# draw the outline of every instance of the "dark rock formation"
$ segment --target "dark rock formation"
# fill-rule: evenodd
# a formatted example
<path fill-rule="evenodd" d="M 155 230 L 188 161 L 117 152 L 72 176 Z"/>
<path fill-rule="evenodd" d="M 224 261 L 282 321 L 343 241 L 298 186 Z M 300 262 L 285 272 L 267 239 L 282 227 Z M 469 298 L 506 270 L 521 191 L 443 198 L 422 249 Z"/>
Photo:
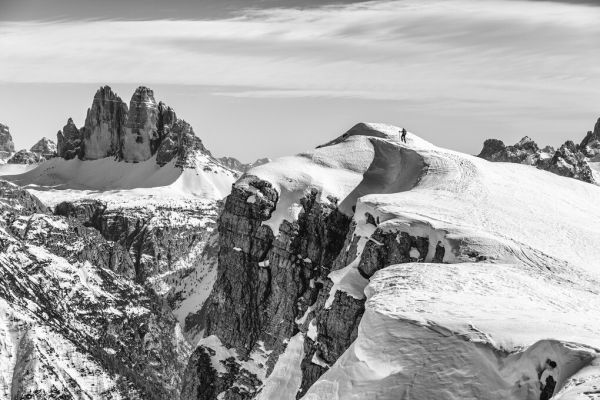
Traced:
<path fill-rule="evenodd" d="M 91 107 L 88 111 L 84 129 L 78 130 L 70 117 L 64 129 L 57 133 L 58 145 L 58 155 L 66 159 L 77 157 L 87 160 L 91 160 L 106 157 L 113 157 L 126 162 L 143 162 L 157 154 L 157 164 L 163 166 L 177 157 L 176 166 L 182 168 L 193 167 L 190 155 L 200 151 L 212 158 L 209 151 L 204 147 L 201 140 L 195 134 L 190 124 L 178 119 L 174 110 L 162 102 L 156 103 L 153 91 L 145 86 L 138 87 L 131 98 L 129 110 L 124 102 L 107 85 L 97 91 Z"/>
<path fill-rule="evenodd" d="M 24 149 L 15 153 L 7 162 L 10 164 L 36 164 L 46 159 L 42 157 L 38 154 Z"/>
<path fill-rule="evenodd" d="M 589 131 L 585 137 L 582 141 L 579 147 L 586 157 L 593 157 L 600 154 L 600 117 L 596 123 L 593 131 Z"/>
<path fill-rule="evenodd" d="M 174 110 L 170 107 L 166 105 L 162 102 L 159 102 L 158 107 L 158 113 L 157 130 L 158 138 L 151 141 L 151 148 L 152 154 L 156 153 L 162 141 L 169 135 L 171 127 L 177 120 L 176 114 Z"/>
<path fill-rule="evenodd" d="M 72 377 L 102 375 L 113 378 L 117 385 L 110 389 L 109 397 L 136 399 L 179 399 L 179 388 L 189 349 L 178 333 L 176 323 L 169 307 L 150 290 L 123 277 L 125 268 L 134 269 L 127 252 L 118 244 L 107 241 L 94 229 L 83 226 L 78 219 L 82 212 L 71 210 L 72 217 L 49 215 L 46 208 L 33 196 L 23 189 L 4 181 L 0 181 L 0 251 L 2 255 L 0 281 L 0 297 L 11 315 L 11 322 L 26 329 L 27 334 L 20 336 L 20 345 L 31 350 L 12 354 L 21 366 L 13 371 L 11 392 L 15 398 L 71 398 L 74 392 L 79 397 L 91 398 L 90 394 L 82 391 L 90 389 L 74 381 Z M 38 370 L 43 374 L 63 377 L 53 382 L 51 388 L 44 385 Z M 64 371 L 64 357 L 69 357 L 69 371 Z"/>
<path fill-rule="evenodd" d="M 125 123 L 127 118 L 127 106 L 118 95 L 115 94 L 109 86 L 103 86 L 96 93 L 93 100 L 92 105 L 88 110 L 83 131 L 83 158 L 87 160 L 92 160 L 112 156 L 121 156 L 121 145 Z"/>
<path fill-rule="evenodd" d="M 592 183 L 594 182 L 591 170 L 584 155 L 576 146 L 572 141 L 567 141 L 556 151 L 548 168 L 549 171 L 559 175 L 573 178 Z"/>
<path fill-rule="evenodd" d="M 570 141 L 565 142 L 557 151 L 550 146 L 540 149 L 530 138 L 526 137 L 513 146 L 505 146 L 499 139 L 486 139 L 482 150 L 478 156 L 489 161 L 520 163 L 534 166 L 562 176 L 574 178 L 589 183 L 596 183 L 589 162 L 600 153 L 600 118 L 595 126 L 594 131 L 589 131 L 579 146 Z"/>
<path fill-rule="evenodd" d="M 190 124 L 183 120 L 178 120 L 171 125 L 170 131 L 164 139 L 158 149 L 156 160 L 158 165 L 163 166 L 172 160 L 177 156 L 176 166 L 180 168 L 193 167 L 192 155 L 199 151 L 204 153 L 210 156 L 210 152 L 205 148 L 200 138 L 196 136 Z"/>
<path fill-rule="evenodd" d="M 513 146 L 505 146 L 502 141 L 495 139 L 489 139 L 484 142 L 484 146 L 481 152 L 478 156 L 491 161 L 506 162 L 521 163 L 530 165 L 534 165 L 538 162 L 540 150 L 535 142 L 526 136 Z"/>
<path fill-rule="evenodd" d="M 15 151 L 14 143 L 12 137 L 10 133 L 9 127 L 0 123 L 0 152 L 11 153 Z"/>
<path fill-rule="evenodd" d="M 137 282 L 143 283 L 150 277 L 172 270 L 175 263 L 189 252 L 196 243 L 207 241 L 210 234 L 209 226 L 198 227 L 186 224 L 174 225 L 169 222 L 169 215 L 174 214 L 182 220 L 200 216 L 201 210 L 171 210 L 167 207 L 152 212 L 134 209 L 114 209 L 108 210 L 105 204 L 96 200 L 85 200 L 76 202 L 64 202 L 57 205 L 54 210 L 55 214 L 75 219 L 84 226 L 94 228 L 107 240 L 118 243 L 126 249 L 133 264 L 132 273 L 127 272 L 127 276 L 134 277 Z"/>
<path fill-rule="evenodd" d="M 83 136 L 81 131 L 76 126 L 70 117 L 62 130 L 57 132 L 57 152 L 58 156 L 66 159 L 81 158 L 83 157 Z"/>

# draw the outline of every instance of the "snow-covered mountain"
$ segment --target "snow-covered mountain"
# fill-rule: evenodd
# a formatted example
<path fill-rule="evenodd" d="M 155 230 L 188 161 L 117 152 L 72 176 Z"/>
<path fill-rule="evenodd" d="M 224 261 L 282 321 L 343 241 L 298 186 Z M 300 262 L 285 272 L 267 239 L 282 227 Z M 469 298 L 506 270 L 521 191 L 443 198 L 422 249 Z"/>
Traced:
<path fill-rule="evenodd" d="M 7 164 L 26 165 L 37 164 L 56 156 L 57 152 L 56 143 L 45 137 L 41 139 L 28 150 L 24 149 L 15 152 L 14 144 L 9 127 L 0 123 L 0 166 Z M 28 168 L 20 168 L 18 167 L 13 170 L 25 170 Z"/>
<path fill-rule="evenodd" d="M 71 119 L 59 134 L 59 156 L 32 166 L 9 164 L 2 166 L 1 183 L 3 243 L 8 246 L 0 258 L 5 279 L 0 290 L 0 301 L 7 303 L 5 334 L 0 343 L 5 350 L 6 368 L 0 368 L 4 390 L 0 398 L 13 399 L 38 398 L 59 399 L 178 399 L 183 373 L 192 344 L 203 328 L 203 318 L 197 316 L 216 279 L 216 221 L 222 202 L 240 173 L 223 164 L 206 149 L 189 124 L 161 103 L 153 105 L 152 90 L 140 87 L 133 97 L 146 96 L 144 104 L 128 115 L 119 114 L 110 102 L 101 103 L 102 96 L 97 93 L 86 122 L 98 130 L 77 129 Z M 94 152 L 112 151 L 109 139 L 116 133 L 131 133 L 134 129 L 150 146 L 147 152 L 143 149 L 131 150 L 138 155 L 149 154 L 147 159 L 128 159 L 117 145 L 115 153 L 95 159 L 85 156 L 85 142 L 95 143 Z M 124 119 L 125 128 L 110 120 L 112 116 Z M 49 318 L 44 315 L 61 303 Z M 99 93 L 109 93 L 109 88 L 101 88 Z M 134 114 L 135 123 L 127 118 Z"/>
<path fill-rule="evenodd" d="M 539 399 L 539 375 L 547 358 L 559 363 L 555 400 L 595 399 L 600 393 L 600 325 L 594 321 L 600 310 L 600 209 L 600 187 L 518 163 L 499 163 L 437 147 L 410 132 L 403 144 L 396 126 L 362 123 L 317 149 L 255 166 L 241 176 L 227 160 L 214 158 L 186 122 L 161 103 L 147 109 L 150 91 L 146 87 L 133 97 L 147 96 L 130 122 L 128 107 L 92 106 L 84 130 L 69 122 L 59 135 L 59 155 L 23 173 L 4 176 L 13 183 L 0 181 L 0 303 L 1 398 L 96 399 L 404 399 Z M 147 146 L 125 157 L 122 136 L 136 133 Z M 104 157 L 86 156 L 86 143 L 94 143 L 94 154 L 111 153 Z M 94 102 L 117 95 L 104 89 Z M 524 140 L 511 154 L 533 146 Z"/>
<path fill-rule="evenodd" d="M 556 399 L 596 399 L 600 382 L 600 327 L 595 317 L 600 310 L 600 231 L 600 187 L 519 164 L 497 163 L 437 147 L 410 133 L 403 144 L 397 127 L 378 124 L 358 124 L 340 137 L 314 150 L 278 160 L 251 170 L 235 184 L 219 219 L 218 277 L 203 310 L 206 320 L 205 335 L 192 355 L 183 382 L 182 399 L 487 399 L 539 399 L 539 376 L 547 358 L 558 362 Z"/>
<path fill-rule="evenodd" d="M 178 399 L 181 376 L 190 348 L 168 306 L 151 289 L 128 278 L 126 273 L 135 267 L 127 251 L 120 244 L 106 240 L 96 229 L 85 226 L 75 219 L 52 215 L 40 201 L 26 191 L 5 181 L 0 181 L 0 324 L 0 399 Z"/>

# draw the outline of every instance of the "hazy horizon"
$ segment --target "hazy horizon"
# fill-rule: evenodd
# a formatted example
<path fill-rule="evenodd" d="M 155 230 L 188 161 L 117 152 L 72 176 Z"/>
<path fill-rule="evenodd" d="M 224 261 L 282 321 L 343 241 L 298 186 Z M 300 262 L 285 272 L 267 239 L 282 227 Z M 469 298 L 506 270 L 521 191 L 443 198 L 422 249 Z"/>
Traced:
<path fill-rule="evenodd" d="M 377 121 L 403 126 L 435 144 L 473 154 L 479 151 L 485 138 L 495 137 L 510 145 L 527 134 L 540 144 L 557 146 L 569 139 L 580 141 L 600 115 L 600 50 L 600 8 L 583 1 L 455 0 L 420 2 L 415 0 L 330 2 L 278 0 L 244 2 L 237 0 L 196 2 L 181 0 L 166 5 L 157 0 L 117 2 L 118 7 L 100 6 L 99 2 L 64 0 L 0 1 L 0 50 L 5 60 L 0 66 L 0 122 L 10 126 L 17 148 L 28 148 L 44 135 L 54 140 L 69 116 L 81 127 L 98 86 L 110 85 L 127 104 L 137 85 L 154 88 L 155 97 L 173 107 L 179 116 L 188 121 L 209 149 L 218 156 L 231 155 L 244 161 L 296 153 L 327 141 L 361 121 Z"/>

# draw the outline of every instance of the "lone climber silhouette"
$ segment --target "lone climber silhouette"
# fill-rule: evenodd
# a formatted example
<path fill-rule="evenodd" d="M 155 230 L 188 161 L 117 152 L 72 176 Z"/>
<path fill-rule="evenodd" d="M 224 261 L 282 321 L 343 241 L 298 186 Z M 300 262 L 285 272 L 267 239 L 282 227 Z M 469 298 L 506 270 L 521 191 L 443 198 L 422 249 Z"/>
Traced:
<path fill-rule="evenodd" d="M 406 138 L 407 132 L 405 128 L 404 127 L 401 131 L 402 135 L 401 133 L 401 138 L 402 142 L 406 143 Z"/>

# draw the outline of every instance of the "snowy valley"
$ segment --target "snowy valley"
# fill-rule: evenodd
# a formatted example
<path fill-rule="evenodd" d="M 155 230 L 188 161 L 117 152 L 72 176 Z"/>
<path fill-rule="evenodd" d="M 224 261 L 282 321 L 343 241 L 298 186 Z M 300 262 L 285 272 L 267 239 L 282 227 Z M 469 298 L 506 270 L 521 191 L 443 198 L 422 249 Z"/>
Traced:
<path fill-rule="evenodd" d="M 136 90 L 128 107 L 108 86 L 97 91 L 82 129 L 69 120 L 57 136 L 56 153 L 20 165 L 17 161 L 0 166 L 0 399 L 86 399 L 277 400 L 416 399 L 539 400 L 539 378 L 547 358 L 557 362 L 557 384 L 553 400 L 600 399 L 600 246 L 600 190 L 597 165 L 600 152 L 600 121 L 580 145 L 566 144 L 555 152 L 525 140 L 508 147 L 498 141 L 487 141 L 479 157 L 441 148 L 410 132 L 403 143 L 398 126 L 363 122 L 316 149 L 273 160 L 261 159 L 249 166 L 229 157 L 215 158 L 190 126 L 143 86 Z"/>

